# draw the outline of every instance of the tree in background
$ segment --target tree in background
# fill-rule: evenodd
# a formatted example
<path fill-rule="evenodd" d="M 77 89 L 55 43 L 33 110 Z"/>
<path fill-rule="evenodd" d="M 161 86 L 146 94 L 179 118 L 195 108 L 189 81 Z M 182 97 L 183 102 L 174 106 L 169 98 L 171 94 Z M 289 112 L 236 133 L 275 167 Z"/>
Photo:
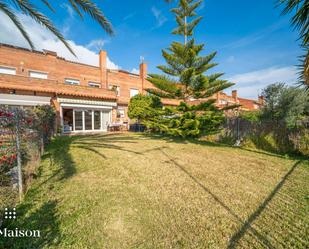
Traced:
<path fill-rule="evenodd" d="M 284 121 L 287 127 L 292 128 L 297 126 L 298 121 L 301 121 L 307 118 L 309 114 L 309 97 L 301 88 L 291 87 L 286 86 L 284 83 L 276 83 L 268 86 L 264 89 L 262 94 L 265 100 L 265 103 L 262 109 L 262 119 L 278 121 Z"/>
<path fill-rule="evenodd" d="M 291 21 L 293 26 L 300 32 L 300 38 L 302 42 L 301 46 L 303 47 L 305 54 L 302 59 L 301 71 L 301 75 L 300 79 L 301 83 L 309 88 L 309 14 L 308 16 L 309 10 L 309 0 L 278 0 L 278 5 L 284 5 L 283 14 L 294 13 Z"/>
<path fill-rule="evenodd" d="M 61 33 L 54 25 L 49 18 L 39 11 L 37 7 L 29 0 L 12 0 L 10 5 L 7 1 L 0 0 L 0 11 L 7 15 L 26 40 L 31 48 L 31 49 L 35 49 L 32 41 L 24 27 L 15 13 L 13 6 L 17 8 L 17 10 L 26 15 L 31 17 L 35 21 L 50 31 L 68 48 L 71 53 L 75 55 L 73 51 L 70 46 Z M 90 0 L 68 0 L 68 2 L 78 14 L 82 19 L 84 14 L 84 13 L 88 14 L 109 34 L 113 34 L 113 30 L 111 24 L 94 2 Z M 54 13 L 56 12 L 56 9 L 52 6 L 56 4 L 59 6 L 63 1 L 40 0 L 39 2 L 43 3 L 50 10 Z"/>
<path fill-rule="evenodd" d="M 166 108 L 166 115 L 157 124 L 160 131 L 173 135 L 182 136 L 197 136 L 217 130 L 224 118 L 223 111 L 216 108 L 214 104 L 216 99 L 208 99 L 213 95 L 233 85 L 233 84 L 225 80 L 219 79 L 224 73 L 218 73 L 207 76 L 203 74 L 218 64 L 211 62 L 216 55 L 216 51 L 210 54 L 205 56 L 200 55 L 204 48 L 204 44 L 197 44 L 193 38 L 195 28 L 203 17 L 198 17 L 195 11 L 200 5 L 202 1 L 184 0 L 179 0 L 178 7 L 171 10 L 175 15 L 178 26 L 171 33 L 182 36 L 184 43 L 174 41 L 167 50 L 163 50 L 162 54 L 168 66 L 157 66 L 165 75 L 154 74 L 150 74 L 148 78 L 155 88 L 146 90 L 151 94 L 163 98 L 180 100 L 181 104 L 176 108 Z M 201 100 L 198 105 L 193 105 L 191 100 Z"/>

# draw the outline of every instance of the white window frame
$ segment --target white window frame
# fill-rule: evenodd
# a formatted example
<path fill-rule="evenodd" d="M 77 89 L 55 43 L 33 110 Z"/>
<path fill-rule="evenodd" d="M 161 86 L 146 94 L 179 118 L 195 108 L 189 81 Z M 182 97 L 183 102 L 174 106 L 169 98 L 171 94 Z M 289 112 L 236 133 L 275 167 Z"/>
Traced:
<path fill-rule="evenodd" d="M 219 104 L 225 105 L 228 104 L 228 101 L 224 99 L 220 99 L 219 102 Z"/>
<path fill-rule="evenodd" d="M 33 78 L 44 79 L 48 79 L 48 73 L 34 70 L 29 70 L 29 77 Z"/>
<path fill-rule="evenodd" d="M 125 109 L 123 108 L 118 108 L 117 111 L 116 117 L 119 118 L 125 118 Z M 120 115 L 120 117 L 118 117 L 118 112 Z"/>
<path fill-rule="evenodd" d="M 109 84 L 109 89 L 112 90 L 115 86 L 116 88 L 116 96 L 118 96 L 119 98 L 120 94 L 120 86 L 119 85 Z"/>
<path fill-rule="evenodd" d="M 139 94 L 139 89 L 135 88 L 130 88 L 130 98 L 131 98 Z M 132 96 L 132 91 L 135 91 L 136 94 L 133 95 Z M 137 92 L 138 93 L 136 93 L 136 92 Z"/>
<path fill-rule="evenodd" d="M 89 87 L 100 88 L 101 88 L 101 84 L 96 82 L 93 82 L 89 81 L 88 84 Z"/>
<path fill-rule="evenodd" d="M 65 84 L 72 85 L 80 85 L 80 80 L 72 78 L 65 78 Z"/>
<path fill-rule="evenodd" d="M 63 127 L 63 109 L 72 109 L 73 111 L 73 124 L 72 131 L 68 132 L 62 132 L 66 133 L 70 133 L 89 132 L 103 132 L 108 130 L 102 128 L 104 127 L 103 122 L 107 122 L 109 124 L 111 123 L 112 115 L 112 108 L 110 107 L 97 107 L 85 105 L 73 105 L 75 106 L 68 104 L 61 104 L 60 112 L 61 124 Z M 75 112 L 77 111 L 81 111 L 82 113 L 82 130 L 76 130 L 75 123 Z M 85 127 L 85 111 L 91 111 L 92 126 L 92 130 L 86 130 Z M 100 129 L 94 129 L 94 111 L 99 111 L 100 113 Z M 109 115 L 108 116 L 108 120 L 103 120 L 103 112 L 106 113 L 106 111 Z"/>
<path fill-rule="evenodd" d="M 15 67 L 11 67 L 5 66 L 0 65 L 0 74 L 15 75 L 16 75 L 16 71 L 17 71 Z"/>

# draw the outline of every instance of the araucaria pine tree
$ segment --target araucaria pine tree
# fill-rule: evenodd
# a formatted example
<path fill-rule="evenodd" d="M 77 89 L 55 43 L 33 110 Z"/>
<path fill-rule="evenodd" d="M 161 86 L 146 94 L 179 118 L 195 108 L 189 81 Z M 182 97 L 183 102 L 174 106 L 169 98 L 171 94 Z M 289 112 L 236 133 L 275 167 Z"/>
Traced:
<path fill-rule="evenodd" d="M 172 31 L 172 34 L 183 36 L 182 42 L 173 42 L 167 50 L 163 50 L 162 54 L 168 65 L 157 66 L 165 74 L 150 74 L 148 78 L 155 88 L 151 89 L 146 89 L 149 93 L 163 98 L 180 100 L 180 105 L 176 108 L 165 108 L 165 114 L 163 114 L 161 119 L 151 120 L 145 124 L 161 132 L 184 137 L 189 136 L 200 136 L 218 131 L 218 130 L 224 119 L 223 111 L 215 107 L 215 99 L 211 97 L 218 92 L 224 90 L 234 84 L 220 78 L 224 73 L 217 73 L 206 76 L 205 73 L 218 64 L 211 62 L 217 53 L 215 52 L 205 56 L 200 55 L 204 49 L 204 44 L 196 44 L 193 37 L 195 29 L 203 17 L 197 15 L 195 11 L 200 5 L 202 1 L 186 0 L 180 0 L 177 7 L 171 10 L 175 15 L 178 26 Z M 193 103 L 199 103 L 194 105 Z"/>

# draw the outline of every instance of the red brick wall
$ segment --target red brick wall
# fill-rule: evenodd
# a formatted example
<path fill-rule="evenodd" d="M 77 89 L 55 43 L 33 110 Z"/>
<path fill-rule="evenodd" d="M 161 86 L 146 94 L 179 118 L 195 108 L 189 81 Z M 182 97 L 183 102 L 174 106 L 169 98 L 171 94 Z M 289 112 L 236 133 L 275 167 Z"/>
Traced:
<path fill-rule="evenodd" d="M 120 70 L 106 70 L 106 51 L 101 51 L 99 55 L 100 64 L 101 68 L 67 61 L 52 54 L 37 52 L 32 52 L 28 50 L 2 45 L 0 45 L 0 66 L 15 67 L 17 75 L 28 77 L 31 70 L 48 73 L 48 79 L 56 82 L 63 83 L 67 77 L 80 80 L 80 85 L 84 86 L 88 86 L 88 82 L 91 81 L 101 83 L 101 88 L 108 88 L 109 85 L 115 85 L 120 86 L 120 90 L 119 103 L 128 103 L 130 99 L 130 88 L 137 89 L 142 93 L 143 77 Z M 147 74 L 147 69 L 144 64 L 143 70 L 144 78 Z M 150 83 L 145 80 L 145 84 L 149 88 Z"/>
<path fill-rule="evenodd" d="M 107 79 L 108 85 L 115 85 L 120 86 L 120 94 L 119 99 L 118 97 L 120 103 L 128 103 L 130 99 L 130 89 L 135 89 L 139 90 L 140 93 L 142 93 L 142 80 L 138 75 L 130 74 L 121 71 L 117 71 L 109 70 L 107 75 Z"/>
<path fill-rule="evenodd" d="M 55 56 L 42 53 L 38 52 L 31 52 L 27 50 L 13 48 L 4 46 L 0 46 L 0 65 L 12 67 L 16 67 L 16 72 L 18 75 L 29 76 L 29 71 L 34 70 L 48 73 L 48 79 L 53 80 L 60 82 L 64 82 L 65 78 L 70 78 L 79 79 L 81 85 L 87 86 L 89 81 L 100 82 L 100 71 L 99 67 L 95 67 L 91 66 L 74 63 L 65 60 Z"/>

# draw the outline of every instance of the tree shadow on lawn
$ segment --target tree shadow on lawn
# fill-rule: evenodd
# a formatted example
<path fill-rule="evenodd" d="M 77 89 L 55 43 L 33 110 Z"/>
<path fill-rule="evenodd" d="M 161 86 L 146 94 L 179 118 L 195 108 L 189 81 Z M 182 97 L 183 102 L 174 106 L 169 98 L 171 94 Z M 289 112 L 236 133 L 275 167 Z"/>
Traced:
<path fill-rule="evenodd" d="M 291 175 L 302 162 L 301 160 L 296 162 L 282 178 L 277 184 L 271 192 L 258 207 L 247 219 L 242 225 L 237 232 L 235 232 L 231 238 L 230 237 L 228 248 L 235 248 L 239 241 L 241 240 L 251 227 L 251 226 L 254 222 L 262 213 L 275 196 L 280 190 L 283 186 L 284 184 Z"/>
<path fill-rule="evenodd" d="M 42 177 L 43 181 L 30 188 L 26 195 L 23 203 L 17 207 L 17 219 L 13 222 L 8 222 L 3 226 L 13 230 L 17 229 L 40 230 L 41 238 L 8 238 L 4 241 L 0 243 L 0 248 L 21 249 L 39 249 L 48 246 L 53 246 L 60 243 L 61 235 L 59 228 L 59 223 L 56 212 L 57 201 L 51 200 L 46 202 L 36 209 L 37 202 L 35 200 L 40 192 L 42 187 L 46 184 L 51 191 L 55 182 L 67 180 L 76 173 L 76 167 L 69 150 L 75 147 L 84 149 L 97 154 L 105 159 L 105 155 L 95 149 L 96 147 L 113 149 L 138 154 L 144 154 L 132 150 L 128 150 L 122 146 L 113 144 L 117 142 L 126 143 L 136 143 L 137 138 L 130 136 L 115 136 L 107 134 L 108 135 L 90 136 L 70 136 L 58 137 L 51 142 L 46 149 L 46 153 L 42 156 L 42 160 L 46 160 L 50 163 L 48 169 L 43 164 L 39 169 L 38 173 L 36 177 Z M 46 169 L 49 170 L 46 175 L 44 175 Z"/>
<path fill-rule="evenodd" d="M 158 140 L 162 140 L 166 141 L 170 143 L 187 144 L 194 144 L 211 147 L 228 148 L 239 150 L 248 151 L 254 153 L 270 156 L 284 159 L 301 160 L 309 160 L 309 156 L 300 155 L 296 154 L 282 154 L 275 152 L 271 152 L 263 150 L 246 148 L 247 147 L 242 147 L 234 146 L 222 143 L 206 141 L 196 139 L 192 138 L 184 138 L 169 136 L 158 134 L 154 134 L 144 133 L 143 135 L 148 138 L 151 139 Z"/>
<path fill-rule="evenodd" d="M 61 234 L 59 228 L 59 222 L 56 210 L 56 201 L 48 201 L 44 203 L 37 209 L 32 210 L 35 204 L 29 199 L 29 201 L 22 204 L 16 210 L 17 214 L 17 218 L 16 220 L 3 225 L 3 229 L 5 226 L 7 229 L 15 231 L 16 227 L 17 229 L 26 231 L 27 230 L 38 230 L 40 234 L 40 237 L 20 237 L 16 238 L 11 237 L 7 237 L 3 239 L 3 248 L 18 249 L 40 249 L 46 246 L 54 246 L 60 243 Z"/>
<path fill-rule="evenodd" d="M 265 248 L 273 248 L 271 249 L 277 248 L 270 242 L 268 237 L 262 234 L 251 226 L 254 222 L 262 213 L 274 197 L 281 189 L 288 178 L 295 170 L 302 161 L 300 160 L 294 164 L 288 172 L 284 175 L 280 181 L 274 188 L 271 192 L 265 199 L 249 217 L 244 221 L 223 201 L 207 187 L 200 182 L 202 181 L 199 180 L 189 172 L 181 165 L 174 159 L 167 154 L 164 150 L 160 149 L 160 150 L 170 162 L 183 172 L 189 177 L 200 187 L 208 194 L 224 209 L 239 223 L 241 224 L 240 228 L 232 235 L 229 241 L 227 248 L 235 248 L 246 233 L 251 232 L 257 239 L 260 244 Z"/>
<path fill-rule="evenodd" d="M 309 160 L 309 156 L 293 154 L 281 154 L 273 152 L 269 152 L 264 150 L 259 150 L 242 147 L 237 147 L 235 148 L 240 150 L 247 151 L 254 153 L 265 155 L 269 156 L 276 157 L 284 159 L 301 160 Z"/>
<path fill-rule="evenodd" d="M 102 157 L 103 159 L 107 159 L 107 156 L 101 152 L 95 149 L 97 148 L 101 149 L 103 148 L 108 149 L 112 149 L 126 152 L 133 153 L 138 155 L 142 155 L 143 153 L 134 150 L 128 149 L 123 146 L 117 145 L 115 143 L 131 144 L 132 145 L 137 144 L 139 139 L 140 138 L 124 134 L 103 134 L 105 135 L 81 137 L 75 141 L 72 145 L 72 147 L 84 149 L 94 153 Z"/>
<path fill-rule="evenodd" d="M 213 147 L 223 147 L 232 148 L 232 146 L 225 144 L 207 141 L 200 140 L 193 138 L 184 138 L 158 134 L 143 133 L 143 137 L 144 136 L 150 139 L 157 140 L 163 140 L 170 143 L 187 144 L 192 144 L 203 145 Z"/>
<path fill-rule="evenodd" d="M 34 187 L 30 188 L 28 192 L 33 193 L 40 190 L 43 185 L 51 181 L 62 181 L 67 179 L 73 176 L 76 172 L 75 163 L 72 158 L 69 151 L 71 145 L 78 137 L 71 137 L 65 136 L 67 137 L 57 137 L 47 146 L 45 154 L 41 157 L 42 161 L 49 160 L 49 165 L 48 170 L 50 171 L 47 176 L 44 176 L 44 171 L 46 170 L 45 166 L 40 166 L 37 174 L 34 178 L 43 178 L 44 180 L 38 184 L 34 189 Z"/>
<path fill-rule="evenodd" d="M 103 134 L 105 135 L 71 136 L 67 136 L 57 137 L 47 148 L 46 153 L 42 156 L 42 160 L 49 160 L 49 168 L 51 171 L 50 175 L 43 181 L 34 188 L 30 188 L 29 192 L 34 192 L 38 191 L 43 185 L 49 182 L 60 181 L 66 180 L 73 176 L 76 172 L 76 166 L 74 162 L 70 153 L 70 148 L 78 148 L 86 150 L 99 156 L 104 159 L 108 159 L 106 155 L 96 148 L 102 149 L 102 148 L 118 150 L 132 153 L 142 155 L 143 153 L 136 151 L 127 149 L 123 146 L 117 145 L 115 143 L 133 144 L 137 143 L 139 138 L 134 136 L 109 134 Z M 37 177 L 42 177 L 43 173 L 43 167 L 40 167 L 38 171 Z"/>

